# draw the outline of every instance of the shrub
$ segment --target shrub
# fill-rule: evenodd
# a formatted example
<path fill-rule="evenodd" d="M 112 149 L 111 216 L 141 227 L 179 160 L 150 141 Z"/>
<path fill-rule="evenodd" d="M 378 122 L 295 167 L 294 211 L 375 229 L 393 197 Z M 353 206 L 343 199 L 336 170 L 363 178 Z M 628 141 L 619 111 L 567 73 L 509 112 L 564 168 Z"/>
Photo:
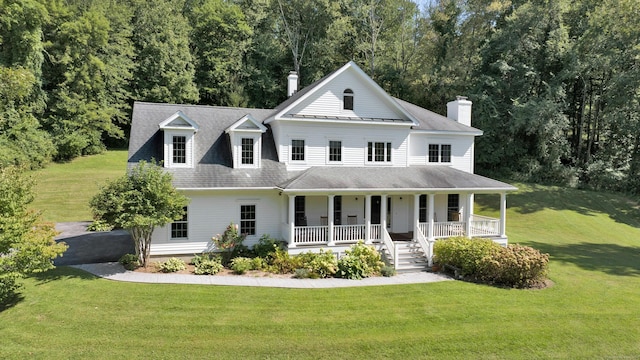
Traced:
<path fill-rule="evenodd" d="M 439 264 L 448 265 L 458 268 L 464 276 L 477 274 L 484 257 L 490 254 L 492 250 L 500 248 L 500 245 L 489 239 L 472 239 L 461 237 L 456 237 L 437 241 L 434 246 L 434 254 Z"/>
<path fill-rule="evenodd" d="M 533 248 L 516 244 L 503 248 L 501 247 L 494 250 L 487 256 L 483 258 L 478 276 L 485 282 L 519 288 L 529 287 L 546 278 L 548 267 L 548 254 L 543 254 L 539 251 Z"/>
<path fill-rule="evenodd" d="M 127 270 L 133 271 L 141 266 L 138 256 L 133 254 L 125 254 L 120 258 L 118 262 Z"/>
<path fill-rule="evenodd" d="M 394 267 L 390 266 L 383 266 L 380 271 L 381 275 L 385 277 L 391 277 L 396 275 L 396 271 Z"/>
<path fill-rule="evenodd" d="M 268 234 L 264 234 L 259 240 L 258 244 L 254 244 L 252 249 L 255 256 L 266 259 L 270 257 L 272 253 L 279 249 L 282 250 L 286 250 L 286 242 L 272 238 Z"/>
<path fill-rule="evenodd" d="M 159 263 L 157 265 L 160 271 L 165 272 L 163 273 L 168 273 L 180 271 L 186 269 L 186 265 L 184 261 L 180 259 L 176 258 L 171 258 L 167 260 L 167 261 Z"/>
<path fill-rule="evenodd" d="M 212 242 L 215 246 L 217 250 L 221 251 L 223 265 L 226 265 L 232 257 L 232 254 L 237 246 L 240 246 L 246 237 L 246 234 L 240 234 L 238 224 L 230 223 L 227 227 L 222 235 L 218 234 L 212 238 Z"/>
<path fill-rule="evenodd" d="M 197 275 L 212 275 L 216 274 L 224 268 L 220 261 L 220 257 L 216 254 L 207 253 L 200 255 L 196 255 L 190 262 L 195 266 L 194 273 Z"/>
<path fill-rule="evenodd" d="M 106 221 L 102 220 L 94 220 L 87 228 L 88 231 L 97 232 L 102 232 L 111 231 L 113 228 L 113 226 L 109 225 Z"/>
<path fill-rule="evenodd" d="M 292 273 L 296 268 L 301 268 L 300 263 L 300 259 L 296 257 L 290 255 L 286 250 L 281 249 L 277 249 L 270 255 L 269 264 L 269 271 L 277 273 L 282 274 Z"/>
<path fill-rule="evenodd" d="M 362 241 L 357 244 L 352 246 L 346 251 L 344 256 L 338 260 L 338 270 L 337 275 L 340 277 L 350 279 L 360 279 L 374 275 L 379 273 L 384 264 L 381 260 L 381 254 L 371 246 L 364 245 Z"/>
<path fill-rule="evenodd" d="M 251 258 L 241 257 L 235 257 L 231 262 L 231 268 L 235 273 L 240 275 L 245 273 L 247 271 L 252 270 L 252 260 Z"/>
<path fill-rule="evenodd" d="M 316 277 L 325 278 L 334 275 L 337 271 L 337 261 L 335 256 L 331 250 L 325 251 L 321 248 L 319 253 L 315 253 L 311 252 L 303 253 L 297 256 L 297 259 L 301 268 L 307 269 L 310 273 Z"/>
<path fill-rule="evenodd" d="M 17 272 L 7 272 L 5 273 L 0 273 L 0 305 L 4 304 L 8 302 L 16 295 L 16 290 L 20 288 L 20 284 L 17 282 L 20 276 Z"/>
<path fill-rule="evenodd" d="M 265 259 L 264 259 L 260 257 L 256 257 L 252 259 L 251 260 L 251 266 L 253 270 L 264 270 L 268 269 L 268 264 Z"/>

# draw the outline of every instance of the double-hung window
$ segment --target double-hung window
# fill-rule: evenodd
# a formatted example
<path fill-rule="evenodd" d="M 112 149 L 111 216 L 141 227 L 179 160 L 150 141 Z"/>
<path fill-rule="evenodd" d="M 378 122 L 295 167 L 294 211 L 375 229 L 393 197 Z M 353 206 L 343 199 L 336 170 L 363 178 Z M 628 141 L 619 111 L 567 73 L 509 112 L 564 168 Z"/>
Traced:
<path fill-rule="evenodd" d="M 350 89 L 345 89 L 343 93 L 343 110 L 354 110 L 354 94 L 352 90 Z"/>
<path fill-rule="evenodd" d="M 256 205 L 240 205 L 240 224 L 239 228 L 241 234 L 252 235 L 256 234 Z"/>
<path fill-rule="evenodd" d="M 244 164 L 254 164 L 254 139 L 252 138 L 242 138 L 241 143 L 241 163 Z"/>
<path fill-rule="evenodd" d="M 427 222 L 427 195 L 420 195 L 419 198 L 419 222 L 423 223 Z"/>
<path fill-rule="evenodd" d="M 186 136 L 173 136 L 172 143 L 173 150 L 172 151 L 172 162 L 175 164 L 186 164 Z"/>
<path fill-rule="evenodd" d="M 305 159 L 305 140 L 297 139 L 293 139 L 291 142 L 291 160 L 294 161 L 304 161 Z"/>
<path fill-rule="evenodd" d="M 183 208 L 184 213 L 182 219 L 178 220 L 171 223 L 171 239 L 188 239 L 188 211 L 187 206 Z"/>
<path fill-rule="evenodd" d="M 451 163 L 451 154 L 452 152 L 450 144 L 429 144 L 428 151 L 428 159 L 430 163 L 439 163 L 437 162 L 446 163 Z"/>
<path fill-rule="evenodd" d="M 391 153 L 392 147 L 391 142 L 368 142 L 367 149 L 367 162 L 391 162 Z"/>
<path fill-rule="evenodd" d="M 341 155 L 342 148 L 341 141 L 335 141 L 331 140 L 333 141 L 329 141 L 329 161 L 332 162 L 341 162 L 342 160 L 342 153 Z"/>

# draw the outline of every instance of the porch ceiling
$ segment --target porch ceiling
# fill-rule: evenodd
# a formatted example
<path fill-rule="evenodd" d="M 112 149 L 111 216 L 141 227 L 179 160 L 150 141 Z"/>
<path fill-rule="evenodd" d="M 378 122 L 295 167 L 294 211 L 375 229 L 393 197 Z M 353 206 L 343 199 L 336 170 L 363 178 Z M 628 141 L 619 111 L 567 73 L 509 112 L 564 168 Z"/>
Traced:
<path fill-rule="evenodd" d="M 518 190 L 512 185 L 482 176 L 465 172 L 446 166 L 435 166 L 389 167 L 312 167 L 301 174 L 279 185 L 284 192 L 294 192 L 298 191 L 313 192 L 338 191 L 350 192 L 354 191 L 371 190 L 392 192 L 405 191 L 426 191 L 443 192 L 453 190 L 491 193 Z"/>

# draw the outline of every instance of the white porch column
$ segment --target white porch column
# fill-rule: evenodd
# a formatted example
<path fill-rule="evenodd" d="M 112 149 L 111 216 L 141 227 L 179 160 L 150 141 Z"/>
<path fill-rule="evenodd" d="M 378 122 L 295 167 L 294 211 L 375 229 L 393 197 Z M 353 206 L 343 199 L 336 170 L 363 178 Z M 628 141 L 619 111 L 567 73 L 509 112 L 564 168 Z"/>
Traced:
<path fill-rule="evenodd" d="M 427 257 L 429 266 L 433 265 L 433 246 L 435 242 L 434 233 L 434 225 L 435 205 L 434 207 L 435 199 L 435 194 L 429 193 L 427 196 L 427 207 L 428 223 L 427 234 L 426 234 L 429 246 Z"/>
<path fill-rule="evenodd" d="M 506 237 L 506 192 L 502 192 L 500 195 L 500 236 L 504 238 Z"/>
<path fill-rule="evenodd" d="M 329 195 L 328 198 L 328 211 L 327 215 L 328 235 L 328 246 L 333 246 L 334 244 L 334 200 L 335 196 L 333 195 Z"/>
<path fill-rule="evenodd" d="M 387 195 L 385 194 L 386 195 L 381 195 L 381 211 L 380 227 L 381 225 L 380 236 L 382 240 L 383 229 L 384 230 L 386 230 L 387 226 L 387 211 L 388 213 L 387 204 Z"/>
<path fill-rule="evenodd" d="M 434 241 L 434 226 L 435 204 L 434 206 L 435 200 L 435 194 L 431 193 L 427 195 L 428 204 L 427 204 L 428 226 L 428 230 L 426 235 L 428 240 L 430 241 Z"/>
<path fill-rule="evenodd" d="M 296 245 L 295 244 L 295 232 L 294 228 L 295 224 L 295 195 L 290 195 L 288 196 L 289 202 L 289 211 L 288 215 L 289 233 L 289 240 L 288 247 L 293 249 Z"/>
<path fill-rule="evenodd" d="M 371 242 L 370 236 L 371 216 L 371 195 L 366 195 L 365 198 L 365 220 L 366 218 L 365 225 L 365 239 L 364 239 L 366 244 L 370 244 Z"/>
<path fill-rule="evenodd" d="M 465 211 L 464 215 L 465 227 L 465 236 L 469 238 L 471 238 L 471 226 L 472 198 L 473 200 L 472 194 L 466 194 L 465 199 Z"/>
<path fill-rule="evenodd" d="M 419 208 L 420 194 L 414 194 L 414 204 L 413 231 L 413 238 L 416 239 L 418 234 L 419 228 Z"/>

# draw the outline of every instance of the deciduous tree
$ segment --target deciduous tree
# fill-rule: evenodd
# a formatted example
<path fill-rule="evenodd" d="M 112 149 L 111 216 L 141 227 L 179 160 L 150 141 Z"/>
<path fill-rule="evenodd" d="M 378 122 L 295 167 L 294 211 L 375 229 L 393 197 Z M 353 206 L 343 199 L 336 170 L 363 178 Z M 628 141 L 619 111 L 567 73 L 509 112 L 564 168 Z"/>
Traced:
<path fill-rule="evenodd" d="M 113 226 L 125 229 L 129 231 L 135 244 L 136 253 L 142 266 L 146 266 L 149 255 L 152 233 L 156 227 L 165 225 L 182 217 L 184 213 L 183 209 L 188 203 L 188 199 L 173 187 L 171 174 L 163 171 L 162 167 L 143 161 L 129 171 L 129 173 L 104 185 L 99 192 L 90 200 L 90 205 L 96 220 L 102 220 Z"/>

